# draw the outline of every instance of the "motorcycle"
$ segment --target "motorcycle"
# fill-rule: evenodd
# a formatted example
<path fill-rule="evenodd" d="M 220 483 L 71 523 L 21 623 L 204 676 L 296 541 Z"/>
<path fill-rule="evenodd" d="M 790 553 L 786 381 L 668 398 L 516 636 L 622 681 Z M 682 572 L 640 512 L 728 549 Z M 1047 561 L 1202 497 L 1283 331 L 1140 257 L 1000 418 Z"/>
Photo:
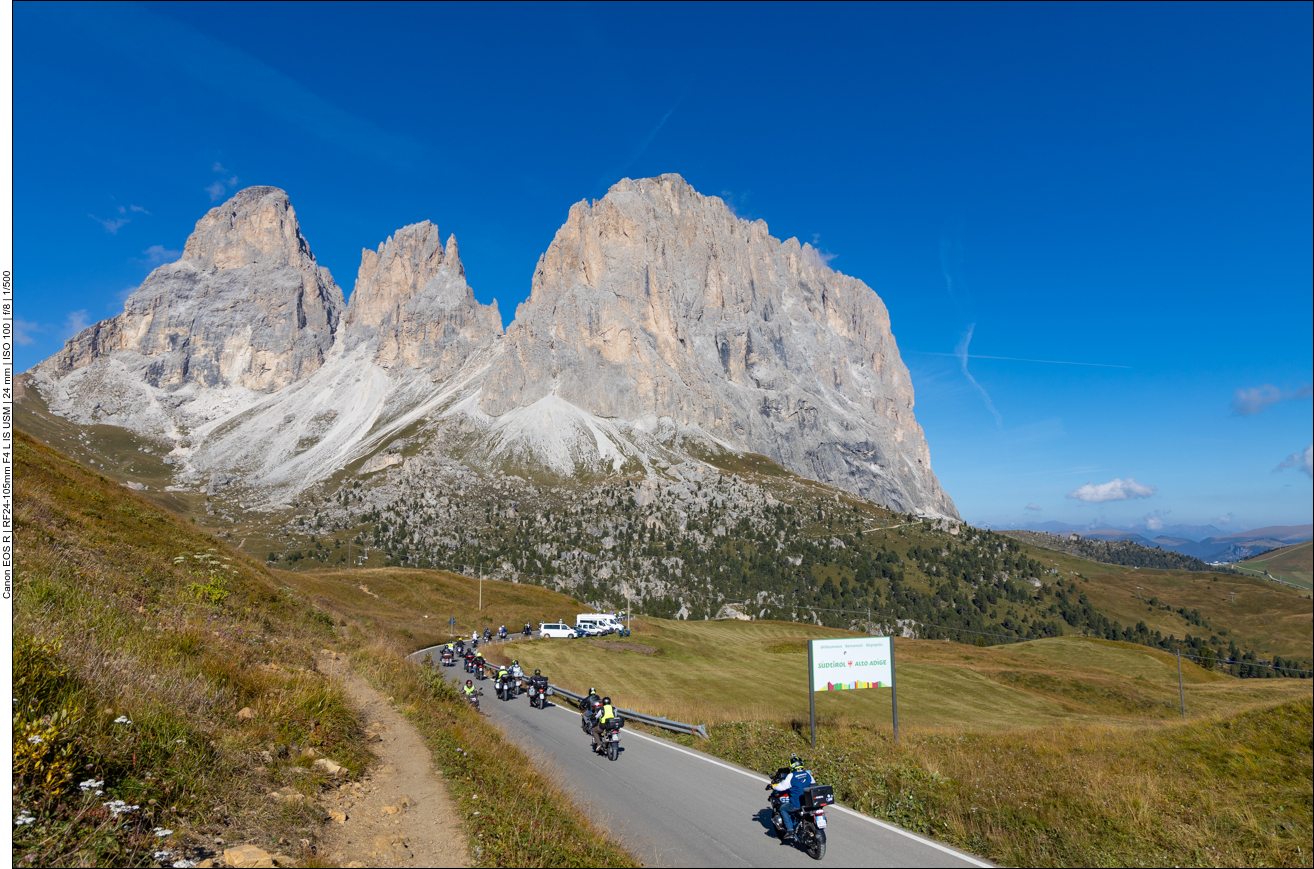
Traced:
<path fill-rule="evenodd" d="M 441 660 L 442 666 L 446 667 L 454 665 L 455 662 L 453 650 L 444 648 L 441 653 Z"/>
<path fill-rule="evenodd" d="M 512 680 L 513 687 L 517 696 L 523 692 L 525 679 L 523 669 L 517 664 L 513 664 L 510 669 L 510 673 Z"/>
<path fill-rule="evenodd" d="M 505 641 L 508 635 L 505 626 L 499 628 L 499 639 Z"/>
<path fill-rule="evenodd" d="M 479 699 L 483 694 L 482 689 L 477 689 L 473 695 L 465 695 L 468 701 L 475 710 L 478 711 L 480 706 Z"/>
<path fill-rule="evenodd" d="M 798 816 L 794 829 L 795 843 L 803 848 L 811 858 L 818 860 L 823 859 L 826 849 L 826 826 L 825 807 L 834 803 L 833 787 L 826 785 L 813 785 L 804 791 L 800 799 L 800 807 L 790 812 Z M 786 831 L 780 808 L 782 797 L 786 792 L 775 791 L 772 787 L 790 774 L 789 768 L 780 768 L 775 774 L 766 788 L 769 792 L 768 800 L 772 813 L 772 822 L 778 837 L 783 841 Z"/>
<path fill-rule="evenodd" d="M 620 731 L 624 724 L 623 719 L 618 716 L 610 719 L 602 724 L 601 739 L 601 744 L 593 746 L 595 751 L 601 749 L 610 761 L 615 761 L 618 757 L 620 737 Z"/>
<path fill-rule="evenodd" d="M 485 677 L 485 671 L 486 665 L 483 659 L 476 658 L 474 665 L 475 678 L 481 682 Z"/>
<path fill-rule="evenodd" d="M 483 641 L 486 643 L 491 642 L 492 636 L 491 629 L 486 628 L 483 633 Z"/>
<path fill-rule="evenodd" d="M 458 657 L 463 656 L 465 651 L 465 644 L 463 639 L 456 641 L 454 645 L 455 652 Z"/>
<path fill-rule="evenodd" d="M 464 667 L 465 673 L 472 673 L 474 668 L 473 662 L 475 660 L 473 652 L 467 652 L 463 657 Z"/>
<path fill-rule="evenodd" d="M 528 690 L 531 706 L 541 709 L 546 708 L 546 697 L 554 695 L 554 691 L 551 686 L 544 685 L 540 686 L 530 680 Z"/>
<path fill-rule="evenodd" d="M 502 701 L 512 699 L 516 692 L 515 683 L 509 673 L 499 673 L 495 685 L 497 695 Z"/>
<path fill-rule="evenodd" d="M 522 631 L 522 636 L 527 639 L 532 636 L 532 630 L 530 625 L 527 623 Z"/>

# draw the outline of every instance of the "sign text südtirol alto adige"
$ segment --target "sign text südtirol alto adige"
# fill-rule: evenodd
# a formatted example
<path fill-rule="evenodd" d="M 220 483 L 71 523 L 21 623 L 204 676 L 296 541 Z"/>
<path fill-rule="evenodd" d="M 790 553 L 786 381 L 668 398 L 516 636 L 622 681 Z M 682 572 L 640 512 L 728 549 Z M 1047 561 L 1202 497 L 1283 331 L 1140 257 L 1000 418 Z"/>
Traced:
<path fill-rule="evenodd" d="M 889 637 L 811 640 L 812 691 L 829 691 L 879 687 L 888 689 L 893 684 L 891 641 Z"/>

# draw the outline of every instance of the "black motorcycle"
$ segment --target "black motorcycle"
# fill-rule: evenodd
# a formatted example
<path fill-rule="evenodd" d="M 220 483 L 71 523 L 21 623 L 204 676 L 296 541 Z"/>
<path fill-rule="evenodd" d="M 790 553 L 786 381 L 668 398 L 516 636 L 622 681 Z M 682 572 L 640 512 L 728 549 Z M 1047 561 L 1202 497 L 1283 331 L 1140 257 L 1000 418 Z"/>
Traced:
<path fill-rule="evenodd" d="M 541 709 L 546 708 L 547 703 L 546 698 L 553 695 L 554 691 L 549 685 L 543 684 L 537 684 L 531 680 L 528 684 L 528 690 L 531 706 Z"/>
<path fill-rule="evenodd" d="M 455 662 L 454 654 L 452 649 L 444 648 L 441 653 L 441 662 L 443 667 L 453 666 Z"/>
<path fill-rule="evenodd" d="M 476 659 L 474 663 L 474 671 L 476 680 L 482 681 L 485 677 L 485 673 L 486 665 L 484 660 L 480 659 Z"/>
<path fill-rule="evenodd" d="M 458 657 L 463 656 L 465 651 L 465 645 L 464 640 L 457 640 L 454 645 L 455 652 Z"/>
<path fill-rule="evenodd" d="M 595 747 L 595 750 L 600 748 L 610 761 L 616 761 L 619 752 L 620 732 L 624 725 L 624 720 L 618 716 L 616 716 L 603 723 L 601 727 L 601 744 Z"/>
<path fill-rule="evenodd" d="M 833 787 L 825 785 L 814 785 L 804 790 L 800 800 L 800 807 L 791 810 L 791 815 L 796 816 L 794 831 L 795 842 L 811 857 L 818 860 L 823 859 L 826 848 L 826 826 L 825 807 L 834 803 Z M 768 800 L 772 813 L 772 822 L 778 837 L 783 840 L 786 834 L 784 822 L 781 813 L 781 799 L 786 792 L 775 791 L 772 786 L 777 784 L 790 774 L 790 768 L 780 768 L 775 774 L 766 788 L 769 792 Z"/>
<path fill-rule="evenodd" d="M 468 652 L 463 657 L 464 669 L 466 673 L 472 673 L 474 669 L 474 655 L 472 652 Z"/>
<path fill-rule="evenodd" d="M 483 694 L 482 689 L 478 689 L 472 694 L 468 695 L 464 695 L 468 701 L 476 711 L 479 711 L 480 704 L 479 699 Z"/>
<path fill-rule="evenodd" d="M 526 624 L 522 631 L 522 635 L 525 639 L 532 637 L 532 630 L 529 624 Z"/>
<path fill-rule="evenodd" d="M 492 637 L 492 633 L 491 629 L 485 629 L 483 633 L 483 639 L 485 643 L 491 642 Z"/>

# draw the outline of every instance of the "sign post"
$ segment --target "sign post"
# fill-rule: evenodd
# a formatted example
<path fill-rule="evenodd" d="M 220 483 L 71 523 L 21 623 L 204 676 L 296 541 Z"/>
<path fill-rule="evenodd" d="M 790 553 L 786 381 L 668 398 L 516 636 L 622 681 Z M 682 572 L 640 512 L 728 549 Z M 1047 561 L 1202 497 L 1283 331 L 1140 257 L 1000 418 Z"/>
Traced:
<path fill-rule="evenodd" d="M 810 724 L 811 746 L 815 750 L 816 742 L 815 701 L 815 687 L 809 693 L 810 719 Z M 809 641 L 808 646 L 808 651 L 809 673 L 814 673 L 815 669 L 813 657 L 813 641 Z"/>
<path fill-rule="evenodd" d="M 892 693 L 894 729 L 896 744 L 898 739 L 897 720 L 897 697 L 895 693 L 893 642 L 891 637 L 856 637 L 830 640 L 811 640 L 808 644 L 810 689 L 809 694 L 811 740 L 815 748 L 815 694 L 820 691 L 835 691 L 890 687 Z"/>

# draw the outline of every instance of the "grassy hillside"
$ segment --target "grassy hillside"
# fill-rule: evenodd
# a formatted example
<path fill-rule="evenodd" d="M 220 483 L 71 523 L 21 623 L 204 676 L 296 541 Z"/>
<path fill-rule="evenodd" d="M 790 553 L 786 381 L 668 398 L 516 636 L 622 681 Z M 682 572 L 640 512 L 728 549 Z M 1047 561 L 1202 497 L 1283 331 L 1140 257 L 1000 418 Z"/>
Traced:
<path fill-rule="evenodd" d="M 1313 828 L 1311 680 L 1235 678 L 1183 663 L 1188 721 L 1181 722 L 1175 657 L 1143 646 L 1092 639 L 1056 638 L 985 648 L 928 640 L 896 640 L 901 741 L 892 743 L 889 692 L 877 689 L 817 695 L 819 746 L 809 746 L 805 639 L 839 635 L 834 629 L 779 622 L 692 622 L 643 619 L 629 640 L 551 640 L 516 645 L 515 654 L 559 683 L 579 689 L 594 685 L 624 706 L 712 726 L 698 747 L 765 772 L 798 751 L 847 804 L 1009 865 L 1311 865 L 1308 844 Z"/>
<path fill-rule="evenodd" d="M 630 865 L 630 858 L 598 834 L 525 756 L 464 705 L 442 681 L 427 680 L 386 646 L 391 625 L 339 618 L 247 557 L 100 475 L 20 433 L 15 440 L 17 555 L 14 606 L 14 863 L 25 865 L 148 865 L 209 856 L 224 843 L 250 842 L 284 854 L 286 862 L 317 862 L 299 843 L 313 844 L 325 815 L 313 798 L 334 779 L 304 753 L 311 747 L 344 767 L 338 778 L 357 775 L 370 758 L 362 727 L 337 684 L 316 671 L 315 654 L 323 646 L 352 652 L 363 671 L 425 710 L 417 719 L 449 781 L 459 776 L 455 797 L 476 788 L 493 817 L 466 825 L 472 853 L 485 865 Z M 309 799 L 273 802 L 265 795 L 273 787 L 295 790 Z M 441 751 L 442 744 L 459 739 L 468 754 Z M 532 826 L 542 834 L 528 845 L 518 830 Z M 385 640 L 385 647 L 366 646 L 366 638 Z"/>
<path fill-rule="evenodd" d="M 1237 569 L 1258 575 L 1267 574 L 1306 590 L 1314 589 L 1314 541 L 1307 541 L 1293 545 L 1271 550 L 1234 565 Z"/>
<path fill-rule="evenodd" d="M 1074 637 L 983 647 L 927 640 L 896 639 L 901 725 L 916 728 L 953 728 L 992 732 L 1090 722 L 1130 724 L 1181 719 L 1176 660 L 1171 654 L 1132 644 Z M 606 640 L 539 640 L 514 646 L 522 664 L 543 669 L 555 682 L 577 690 L 595 684 L 627 707 L 701 724 L 760 719 L 789 724 L 807 720 L 806 639 L 846 635 L 833 629 L 782 622 L 736 621 L 687 622 L 644 618 L 626 643 Z M 1185 661 L 1182 667 L 1188 718 L 1229 713 L 1263 703 L 1310 697 L 1314 681 L 1293 679 L 1254 680 L 1230 677 Z M 889 692 L 875 690 L 816 696 L 818 718 L 827 725 L 863 722 L 864 726 L 889 730 L 891 713 Z"/>

